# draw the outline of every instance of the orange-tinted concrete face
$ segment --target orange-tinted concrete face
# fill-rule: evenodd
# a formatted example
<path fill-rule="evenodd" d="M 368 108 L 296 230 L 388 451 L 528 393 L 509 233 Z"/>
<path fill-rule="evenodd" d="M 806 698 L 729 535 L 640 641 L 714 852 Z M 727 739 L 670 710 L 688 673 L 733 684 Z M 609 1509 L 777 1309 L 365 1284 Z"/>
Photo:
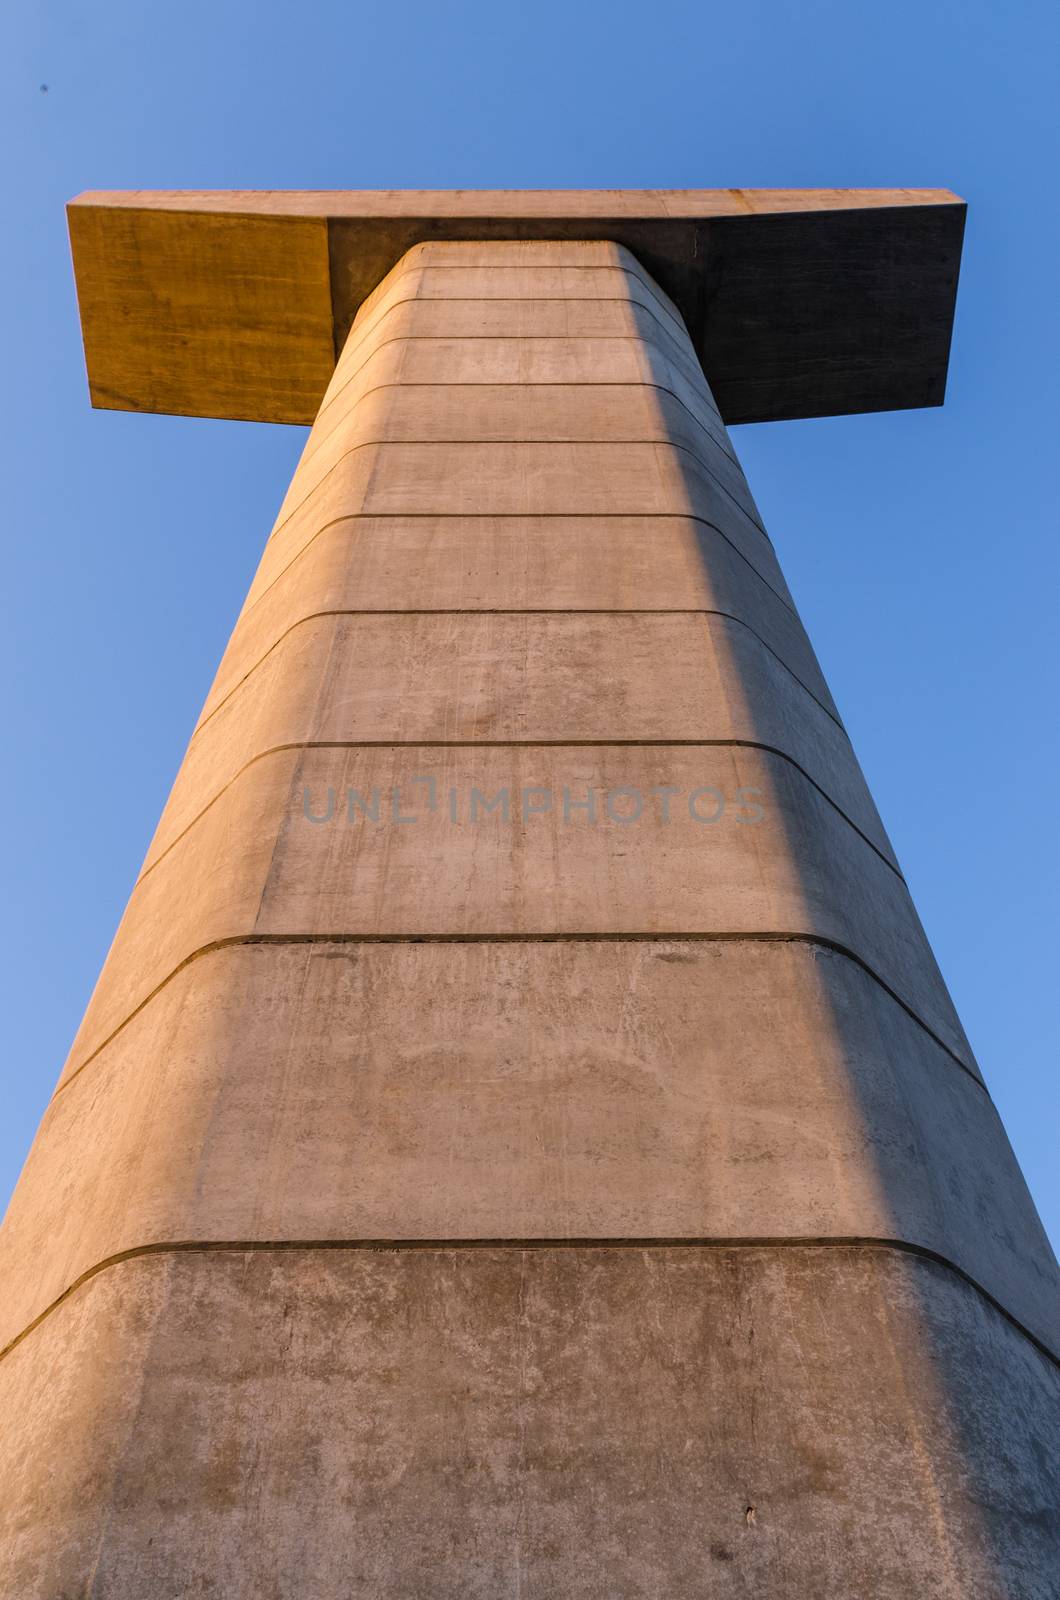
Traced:
<path fill-rule="evenodd" d="M 614 244 L 569 242 L 425 245 L 409 253 L 364 305 L 344 349 L 5 1225 L 0 1411 L 10 1423 L 2 1592 L 41 1598 L 304 1595 L 319 1600 L 575 1595 L 1040 1596 L 1060 1582 L 1049 1498 L 1060 1480 L 1060 1303 L 1055 1265 L 680 318 L 638 261 Z"/>

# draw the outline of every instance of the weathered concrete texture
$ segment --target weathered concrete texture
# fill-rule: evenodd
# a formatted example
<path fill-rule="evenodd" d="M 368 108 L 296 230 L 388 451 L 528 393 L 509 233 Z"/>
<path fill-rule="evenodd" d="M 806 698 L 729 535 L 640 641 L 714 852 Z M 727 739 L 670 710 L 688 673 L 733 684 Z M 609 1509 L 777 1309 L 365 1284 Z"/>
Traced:
<path fill-rule="evenodd" d="M 676 399 L 656 387 L 616 385 L 586 386 L 588 394 L 576 392 L 580 386 L 483 384 L 400 386 L 396 395 L 388 387 L 374 388 L 358 401 L 357 427 L 352 439 L 337 417 L 335 427 L 304 461 L 281 513 L 281 521 L 323 483 L 353 451 L 381 443 L 449 445 L 572 443 L 663 444 L 688 453 L 761 531 L 761 522 L 738 464 Z"/>
<path fill-rule="evenodd" d="M 447 381 L 435 375 L 440 365 L 451 363 L 449 381 L 463 385 L 514 382 L 534 385 L 585 382 L 635 383 L 649 380 L 687 407 L 716 438 L 723 427 L 690 350 L 675 333 L 672 322 L 639 301 L 601 300 L 569 303 L 549 297 L 509 301 L 481 301 L 465 298 L 411 299 L 395 296 L 389 308 L 373 315 L 371 325 L 354 331 L 353 342 L 343 353 L 319 414 L 320 440 L 327 438 L 340 414 L 389 375 L 400 357 L 404 381 Z"/>
<path fill-rule="evenodd" d="M 780 751 L 798 765 L 893 865 L 893 854 L 845 734 L 831 715 L 749 628 L 724 617 L 709 615 L 479 615 L 312 617 L 283 635 L 196 732 L 147 858 L 149 867 L 250 764 L 269 751 L 297 745 L 356 743 L 580 743 L 608 740 L 660 744 L 670 741 L 747 743 Z"/>
<path fill-rule="evenodd" d="M 539 333 L 528 337 L 480 336 L 476 345 L 456 337 L 452 329 L 468 322 L 459 302 L 446 302 L 431 313 L 430 329 L 447 328 L 450 332 L 414 332 L 427 307 L 421 301 L 401 302 L 378 327 L 332 399 L 325 402 L 309 448 L 315 453 L 327 442 L 355 404 L 399 381 L 404 386 L 447 385 L 471 391 L 457 398 L 470 402 L 485 389 L 496 406 L 517 399 L 523 407 L 537 406 L 537 429 L 575 438 L 592 437 L 590 422 L 575 404 L 561 410 L 570 397 L 550 391 L 603 381 L 617 388 L 649 384 L 683 426 L 684 415 L 730 453 L 723 424 L 687 361 L 679 364 L 672 341 L 663 349 L 650 325 L 621 337 Z M 535 302 L 538 325 L 546 329 L 558 324 L 549 302 Z M 501 393 L 508 385 L 520 386 L 517 397 Z M 645 408 L 649 428 L 653 426 L 651 409 Z M 484 429 L 496 426 L 487 414 Z M 627 403 L 636 401 L 636 395 L 621 397 Z"/>
<path fill-rule="evenodd" d="M 53 1101 L 5 1227 L 2 1263 L 12 1289 L 0 1322 L 0 1349 L 94 1264 L 147 1243 L 186 1240 L 693 1238 L 870 1238 L 906 1240 L 954 1261 L 1043 1340 L 1054 1338 L 1060 1302 L 1047 1244 L 989 1096 L 860 969 L 842 956 L 805 944 L 566 941 L 552 944 L 364 945 L 337 943 L 227 946 L 185 967 Z"/>
<path fill-rule="evenodd" d="M 568 294 L 568 279 L 552 280 L 559 298 L 592 298 L 608 292 L 594 287 L 588 274 L 619 270 L 632 280 L 625 292 L 639 294 L 646 290 L 646 305 L 671 317 L 682 337 L 687 331 L 681 310 L 631 251 L 612 241 L 557 240 L 534 244 L 529 252 L 524 241 L 425 242 L 411 248 L 357 309 L 358 328 L 363 327 L 377 306 L 392 297 L 394 287 L 421 276 L 424 268 L 439 269 L 442 274 L 486 270 L 492 277 L 481 299 L 528 298 L 525 285 L 512 281 L 514 272 L 532 268 L 538 275 L 529 287 L 531 295 L 543 292 L 548 272 L 568 274 L 573 269 L 581 270 L 584 293 Z M 436 277 L 425 289 L 426 297 L 449 297 L 443 277 Z"/>
<path fill-rule="evenodd" d="M 1059 1274 L 680 318 L 638 261 L 612 243 L 421 247 L 365 303 L 338 365 L 3 1229 L 0 1405 L 11 1439 L 1 1591 L 42 1600 L 211 1594 L 336 1600 L 489 1595 L 1042 1597 L 1057 1588 Z"/>
<path fill-rule="evenodd" d="M 8 1595 L 246 1596 L 327 1600 L 525 1600 L 803 1595 L 822 1600 L 1042 1600 L 1054 1592 L 1060 1519 L 1043 1486 L 1060 1475 L 1060 1375 L 996 1311 L 946 1269 L 889 1250 L 755 1249 L 296 1251 L 136 1258 L 107 1270 L 77 1291 L 0 1369 L 4 1410 L 16 1430 L 0 1581 Z"/>
<path fill-rule="evenodd" d="M 271 566 L 268 580 L 256 584 L 227 649 L 202 714 L 205 719 L 291 628 L 311 617 L 340 612 L 712 612 L 729 616 L 749 627 L 831 713 L 837 714 L 821 670 L 772 558 L 753 567 L 719 529 L 683 518 L 436 518 L 400 519 L 351 517 L 323 526 L 283 570 Z"/>
<path fill-rule="evenodd" d="M 586 541 L 585 566 L 605 539 L 616 536 L 622 549 L 631 550 L 638 538 L 648 551 L 659 545 L 661 572 L 644 589 L 651 596 L 655 582 L 665 585 L 670 564 L 724 538 L 735 556 L 789 606 L 791 602 L 770 543 L 742 520 L 713 522 L 677 504 L 660 512 L 582 512 L 575 515 L 565 511 L 475 512 L 454 517 L 453 513 L 375 513 L 343 509 L 341 496 L 321 495 L 293 516 L 267 545 L 247 600 L 251 607 L 303 557 L 321 536 L 340 524 L 355 521 L 370 536 L 395 540 L 394 563 L 400 562 L 403 548 L 413 555 L 417 539 L 428 546 L 431 538 L 455 541 L 472 574 L 489 556 L 489 542 L 504 546 L 525 537 L 527 547 L 517 561 L 512 577 L 502 576 L 505 568 L 493 568 L 492 581 L 498 588 L 519 580 L 526 569 L 533 573 L 545 566 L 558 539 L 568 538 L 567 569 L 578 562 L 582 540 Z M 692 599 L 712 577 L 708 575 L 688 588 Z M 488 548 L 481 549 L 476 534 L 485 533 Z M 455 576 L 451 572 L 441 583 L 452 586 Z M 475 552 L 461 548 L 475 542 Z"/>
<path fill-rule="evenodd" d="M 975 1062 L 901 878 L 828 799 L 783 757 L 753 748 L 632 746 L 394 747 L 279 751 L 252 764 L 194 822 L 136 887 L 71 1053 L 67 1072 L 75 1071 L 187 958 L 220 940 L 250 936 L 471 937 L 606 937 L 614 934 L 808 936 L 836 943 L 856 956 L 969 1068 Z M 491 803 L 506 790 L 509 803 L 470 818 L 472 789 Z M 413 783 L 421 774 L 434 779 L 438 804 L 431 812 L 429 785 Z M 637 789 L 644 808 L 632 821 L 635 802 L 619 791 Z M 593 791 L 596 821 L 582 809 Z M 664 789 L 677 793 L 666 815 Z M 549 809 L 522 817 L 535 803 Z"/>
<path fill-rule="evenodd" d="M 743 543 L 765 537 L 750 513 L 737 506 L 716 475 L 708 473 L 695 458 L 659 450 L 653 442 L 605 444 L 535 443 L 366 443 L 343 455 L 320 483 L 312 485 L 277 530 L 276 537 L 307 519 L 329 520 L 341 505 L 343 515 L 462 515 L 482 513 L 494 515 L 689 515 L 729 525 L 730 518 Z"/>

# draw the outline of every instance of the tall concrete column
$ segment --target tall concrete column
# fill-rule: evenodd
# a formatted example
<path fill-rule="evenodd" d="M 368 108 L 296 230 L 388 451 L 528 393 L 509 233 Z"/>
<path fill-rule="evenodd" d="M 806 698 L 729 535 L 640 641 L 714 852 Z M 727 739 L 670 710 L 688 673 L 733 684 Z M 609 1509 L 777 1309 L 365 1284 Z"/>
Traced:
<path fill-rule="evenodd" d="M 1060 1390 L 1056 1267 L 679 312 L 635 255 L 613 242 L 568 240 L 422 243 L 407 251 L 359 309 L 6 1222 L 0 1409 L 9 1432 L 2 1593 L 29 1597 L 310 1596 L 312 1600 L 736 1595 L 1045 1597 L 1059 1580 Z"/>

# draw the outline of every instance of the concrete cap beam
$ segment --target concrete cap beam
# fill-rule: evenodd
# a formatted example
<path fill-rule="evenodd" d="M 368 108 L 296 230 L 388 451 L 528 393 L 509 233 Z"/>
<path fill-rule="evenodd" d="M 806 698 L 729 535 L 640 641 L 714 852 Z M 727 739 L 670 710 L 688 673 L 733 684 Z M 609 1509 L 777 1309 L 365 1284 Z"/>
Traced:
<path fill-rule="evenodd" d="M 92 404 L 101 408 L 311 424 L 353 319 L 367 297 L 407 249 L 435 240 L 614 240 L 634 253 L 680 309 L 726 423 L 738 423 L 942 404 L 966 207 L 948 190 L 728 190 L 183 192 L 86 192 L 70 203 L 68 213 Z"/>

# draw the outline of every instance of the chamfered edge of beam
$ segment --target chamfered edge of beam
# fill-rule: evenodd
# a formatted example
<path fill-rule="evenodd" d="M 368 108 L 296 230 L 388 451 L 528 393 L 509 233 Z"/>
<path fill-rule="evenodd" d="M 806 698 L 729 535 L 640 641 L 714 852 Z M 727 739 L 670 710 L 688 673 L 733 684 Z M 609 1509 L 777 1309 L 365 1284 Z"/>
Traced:
<path fill-rule="evenodd" d="M 458 217 L 491 220 L 514 218 L 597 218 L 620 217 L 696 220 L 718 217 L 931 205 L 964 205 L 959 196 L 944 188 L 776 189 L 604 189 L 480 190 L 474 189 L 336 190 L 169 190 L 84 191 L 69 202 L 69 206 L 204 212 L 241 216 L 352 218 Z"/>

